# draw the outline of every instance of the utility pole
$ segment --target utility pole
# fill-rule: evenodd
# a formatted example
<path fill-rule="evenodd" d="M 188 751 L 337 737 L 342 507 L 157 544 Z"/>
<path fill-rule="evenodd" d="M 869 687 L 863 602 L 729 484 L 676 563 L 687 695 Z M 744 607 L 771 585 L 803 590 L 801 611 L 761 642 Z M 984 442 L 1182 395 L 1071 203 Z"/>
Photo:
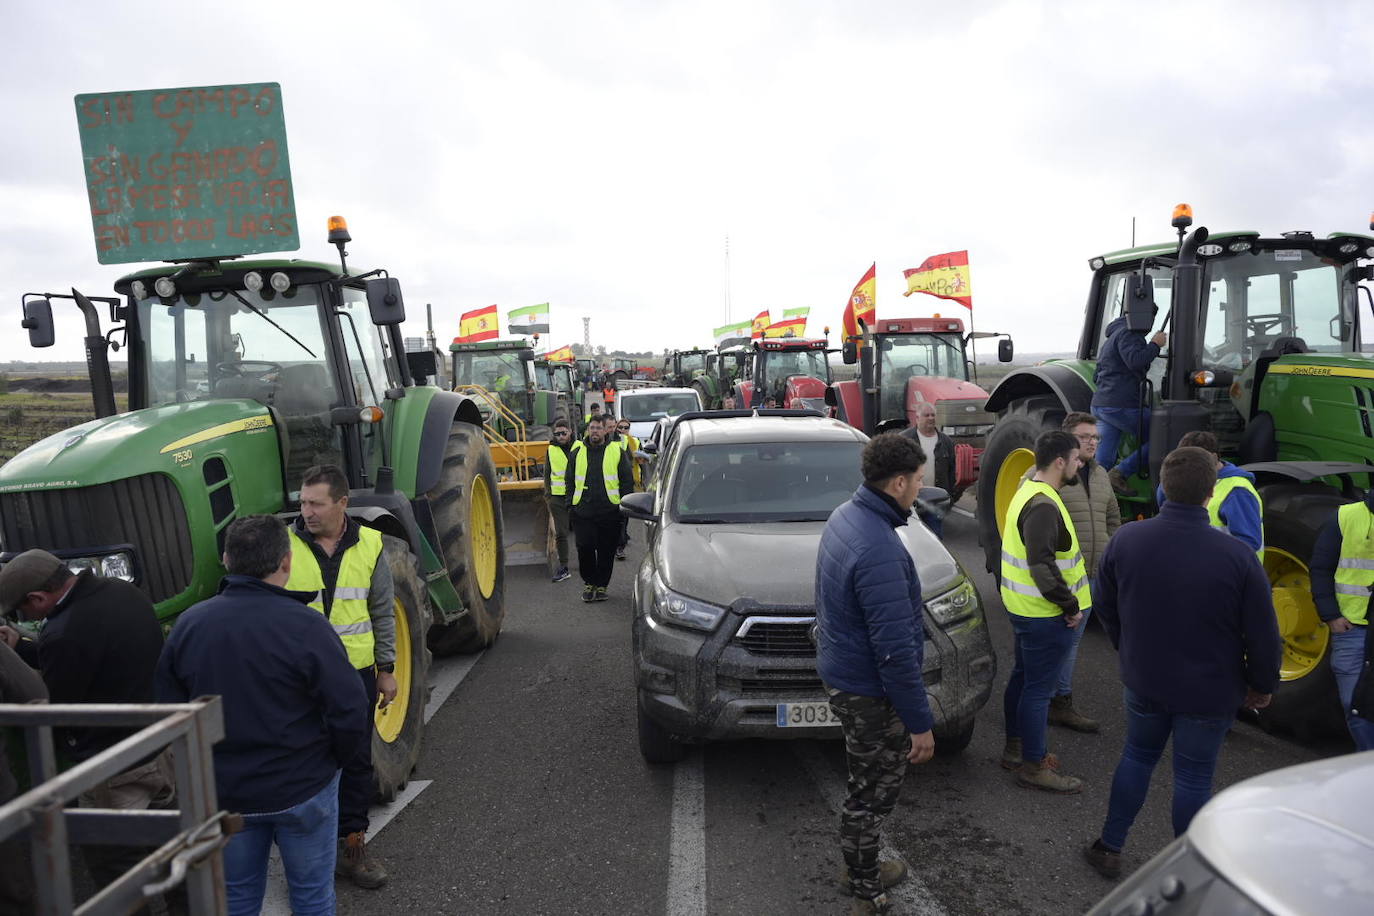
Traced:
<path fill-rule="evenodd" d="M 591 348 L 590 327 L 590 317 L 584 316 L 582 320 L 584 327 L 584 348 L 586 349 L 588 357 L 592 356 Z"/>

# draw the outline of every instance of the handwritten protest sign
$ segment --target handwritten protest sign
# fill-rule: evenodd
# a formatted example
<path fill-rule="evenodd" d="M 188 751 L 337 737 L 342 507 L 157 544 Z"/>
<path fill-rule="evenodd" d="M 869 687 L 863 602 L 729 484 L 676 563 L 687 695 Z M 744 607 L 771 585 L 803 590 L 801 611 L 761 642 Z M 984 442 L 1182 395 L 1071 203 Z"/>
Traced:
<path fill-rule="evenodd" d="M 75 97 L 85 174 L 98 259 L 101 264 L 221 257 L 300 248 L 279 83 L 263 83 L 144 91 L 82 94 Z"/>

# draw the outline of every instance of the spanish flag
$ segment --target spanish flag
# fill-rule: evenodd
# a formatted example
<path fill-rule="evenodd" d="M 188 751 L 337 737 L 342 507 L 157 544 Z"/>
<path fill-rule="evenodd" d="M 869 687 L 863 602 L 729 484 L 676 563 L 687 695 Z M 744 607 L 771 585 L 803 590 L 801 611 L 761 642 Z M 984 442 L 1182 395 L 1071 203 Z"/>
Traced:
<path fill-rule="evenodd" d="M 763 338 L 800 338 L 805 336 L 806 317 L 795 317 L 793 318 L 786 318 L 765 328 L 763 334 Z"/>
<path fill-rule="evenodd" d="M 908 283 L 907 295 L 918 292 L 956 301 L 972 311 L 971 281 L 967 249 L 928 257 L 917 269 L 903 271 Z"/>
<path fill-rule="evenodd" d="M 548 352 L 544 358 L 550 362 L 574 362 L 575 355 L 571 345 L 567 345 L 556 350 Z"/>
<path fill-rule="evenodd" d="M 751 330 L 751 337 L 755 339 L 763 337 L 765 330 L 771 325 L 771 318 L 770 311 L 766 309 L 758 314 L 753 320 Z"/>
<path fill-rule="evenodd" d="M 455 338 L 455 342 L 468 343 L 499 338 L 499 322 L 496 304 L 483 308 L 465 313 L 461 316 L 459 336 Z"/>
<path fill-rule="evenodd" d="M 845 339 L 857 336 L 861 333 L 859 321 L 871 328 L 875 322 L 876 302 L 876 263 L 868 269 L 854 289 L 842 315 L 843 335 Z"/>

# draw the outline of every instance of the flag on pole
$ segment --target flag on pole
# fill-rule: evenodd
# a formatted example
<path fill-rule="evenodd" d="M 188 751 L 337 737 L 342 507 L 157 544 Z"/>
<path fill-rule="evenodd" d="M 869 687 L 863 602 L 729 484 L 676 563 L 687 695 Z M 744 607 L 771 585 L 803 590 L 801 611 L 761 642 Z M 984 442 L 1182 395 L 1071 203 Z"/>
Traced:
<path fill-rule="evenodd" d="M 904 271 L 908 284 L 907 296 L 917 292 L 957 301 L 972 312 L 972 291 L 967 249 L 928 257 L 918 268 Z"/>
<path fill-rule="evenodd" d="M 756 339 L 763 337 L 765 329 L 771 325 L 771 318 L 770 311 L 766 309 L 758 314 L 753 320 L 751 326 L 751 337 Z"/>
<path fill-rule="evenodd" d="M 842 321 L 844 339 L 860 335 L 859 321 L 870 327 L 874 325 L 876 313 L 876 262 L 867 271 L 853 290 L 844 311 Z"/>
<path fill-rule="evenodd" d="M 801 318 L 806 319 L 809 315 L 810 307 L 800 307 L 783 310 L 783 319 L 794 318 Z"/>
<path fill-rule="evenodd" d="M 785 334 L 782 336 L 789 336 L 804 337 L 806 333 L 806 325 L 811 307 L 799 307 L 784 310 L 782 320 L 779 324 L 790 328 L 795 327 L 795 334 Z"/>
<path fill-rule="evenodd" d="M 508 329 L 511 334 L 532 334 L 536 333 L 545 334 L 549 333 L 549 307 L 548 303 L 515 309 L 508 313 Z"/>
<path fill-rule="evenodd" d="M 763 337 L 768 338 L 799 338 L 805 336 L 806 317 L 787 318 L 772 324 L 764 330 Z"/>
<path fill-rule="evenodd" d="M 575 362 L 575 356 L 572 345 L 567 345 L 556 350 L 548 352 L 545 358 L 550 362 Z"/>
<path fill-rule="evenodd" d="M 713 329 L 713 333 L 717 346 L 724 346 L 734 343 L 745 342 L 749 340 L 752 332 L 752 321 L 745 321 L 727 325 Z"/>
<path fill-rule="evenodd" d="M 497 306 L 493 304 L 487 307 L 463 313 L 460 320 L 459 335 L 455 338 L 455 342 L 466 343 L 499 338 L 499 320 L 497 312 Z"/>

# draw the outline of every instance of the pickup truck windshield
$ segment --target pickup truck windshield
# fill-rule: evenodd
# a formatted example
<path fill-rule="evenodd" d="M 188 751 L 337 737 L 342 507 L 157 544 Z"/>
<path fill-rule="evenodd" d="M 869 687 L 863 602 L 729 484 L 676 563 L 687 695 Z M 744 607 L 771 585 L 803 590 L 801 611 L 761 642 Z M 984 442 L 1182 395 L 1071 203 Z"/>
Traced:
<path fill-rule="evenodd" d="M 860 469 L 860 441 L 716 444 L 692 446 L 684 452 L 677 472 L 672 503 L 676 521 L 688 523 L 737 523 L 783 521 L 823 521 L 858 488 L 863 479 Z"/>

